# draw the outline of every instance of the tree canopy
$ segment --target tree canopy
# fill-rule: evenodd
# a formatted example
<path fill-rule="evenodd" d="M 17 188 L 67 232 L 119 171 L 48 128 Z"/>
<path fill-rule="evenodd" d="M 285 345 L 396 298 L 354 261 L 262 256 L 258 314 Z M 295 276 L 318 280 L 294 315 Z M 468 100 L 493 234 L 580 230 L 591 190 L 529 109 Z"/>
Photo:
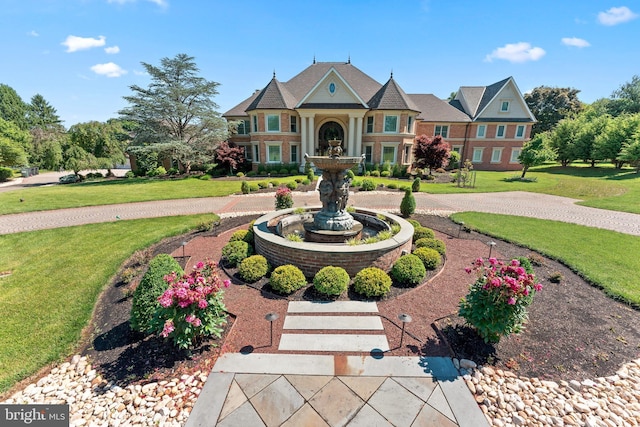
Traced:
<path fill-rule="evenodd" d="M 27 105 L 26 114 L 27 121 L 31 129 L 32 128 L 36 127 L 43 129 L 62 129 L 62 122 L 55 108 L 48 103 L 42 95 L 36 94 L 31 98 L 31 102 Z"/>
<path fill-rule="evenodd" d="M 549 146 L 549 132 L 541 133 L 536 135 L 529 141 L 525 143 L 518 159 L 523 167 L 521 178 L 525 178 L 526 173 L 530 167 L 540 165 L 549 160 L 554 160 L 555 154 Z"/>
<path fill-rule="evenodd" d="M 450 145 L 439 135 L 432 137 L 425 135 L 421 135 L 416 138 L 416 141 L 414 147 L 414 161 L 417 168 L 429 168 L 429 174 L 432 175 L 432 169 L 442 168 L 447 166 L 450 153 Z"/>
<path fill-rule="evenodd" d="M 21 129 L 25 131 L 28 127 L 28 124 L 26 116 L 27 106 L 14 89 L 9 86 L 4 84 L 0 84 L 0 118 L 13 123 Z"/>
<path fill-rule="evenodd" d="M 531 135 L 532 137 L 539 133 L 551 130 L 559 122 L 563 119 L 574 115 L 578 113 L 582 110 L 582 104 L 578 98 L 579 90 L 571 88 L 563 88 L 544 86 L 540 86 L 533 89 L 531 92 L 524 95 L 525 102 L 538 121 L 533 125 Z"/>
<path fill-rule="evenodd" d="M 96 121 L 81 123 L 72 126 L 69 130 L 69 145 L 79 148 L 90 156 L 81 153 L 77 150 L 71 150 L 67 149 L 65 152 L 65 162 L 68 162 L 71 155 L 75 156 L 79 155 L 82 161 L 89 163 L 91 167 L 102 167 L 110 169 L 116 164 L 126 162 L 125 151 L 128 141 L 128 134 L 124 131 L 121 123 L 117 120 L 110 120 L 105 123 Z"/>
<path fill-rule="evenodd" d="M 162 58 L 158 67 L 144 62 L 141 64 L 152 79 L 147 89 L 136 85 L 129 86 L 134 94 L 123 97 L 130 105 L 120 111 L 121 118 L 135 123 L 133 145 L 145 147 L 150 150 L 170 151 L 188 171 L 193 163 L 213 158 L 216 145 L 227 138 L 227 125 L 216 110 L 219 106 L 212 100 L 218 93 L 217 89 L 219 83 L 200 77 L 194 58 L 185 54 L 179 54 L 172 58 Z"/>

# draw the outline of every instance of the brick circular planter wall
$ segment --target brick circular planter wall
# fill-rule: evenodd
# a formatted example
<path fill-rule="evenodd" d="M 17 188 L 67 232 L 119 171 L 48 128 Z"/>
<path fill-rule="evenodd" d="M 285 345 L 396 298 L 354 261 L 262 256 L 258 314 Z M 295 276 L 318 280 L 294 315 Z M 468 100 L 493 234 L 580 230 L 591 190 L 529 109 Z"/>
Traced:
<path fill-rule="evenodd" d="M 343 267 L 352 277 L 365 267 L 376 266 L 388 272 L 396 261 L 403 253 L 411 253 L 412 238 L 414 230 L 410 223 L 396 215 L 363 209 L 357 209 L 358 213 L 368 214 L 375 217 L 379 213 L 400 225 L 401 230 L 391 238 L 376 243 L 351 246 L 344 244 L 329 244 L 306 242 L 293 242 L 271 232 L 268 227 L 276 218 L 289 214 L 293 214 L 294 209 L 276 211 L 265 215 L 256 220 L 253 227 L 256 253 L 265 256 L 273 267 L 289 264 L 299 267 L 306 276 L 311 278 L 322 268 L 329 265 Z M 320 209 L 316 207 L 307 210 L 315 210 Z"/>

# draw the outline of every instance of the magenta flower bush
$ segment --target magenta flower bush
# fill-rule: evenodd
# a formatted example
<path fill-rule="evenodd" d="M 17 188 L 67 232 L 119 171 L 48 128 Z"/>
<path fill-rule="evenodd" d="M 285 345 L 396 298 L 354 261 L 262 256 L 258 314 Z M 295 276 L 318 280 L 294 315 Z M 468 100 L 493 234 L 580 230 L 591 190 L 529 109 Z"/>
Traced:
<path fill-rule="evenodd" d="M 277 189 L 276 193 L 275 210 L 287 209 L 293 207 L 293 199 L 291 191 L 287 186 L 281 186 Z"/>
<path fill-rule="evenodd" d="M 465 319 L 469 324 L 475 327 L 481 337 L 487 342 L 498 343 L 501 337 L 522 331 L 527 320 L 527 308 L 533 301 L 534 294 L 542 289 L 542 285 L 536 282 L 535 275 L 527 272 L 516 258 L 507 264 L 494 258 L 489 258 L 486 263 L 482 258 L 478 258 L 471 267 L 466 268 L 467 274 L 475 273 L 477 277 L 476 281 L 471 285 L 468 295 L 462 299 L 459 305 L 459 315 Z"/>
<path fill-rule="evenodd" d="M 222 281 L 218 275 L 217 264 L 209 260 L 205 262 L 199 262 L 191 273 L 179 276 L 174 272 L 164 277 L 169 287 L 158 299 L 160 307 L 157 311 L 153 321 L 153 330 L 162 337 L 172 339 L 174 344 L 178 347 L 184 349 L 194 346 L 197 341 L 209 336 L 221 337 L 222 327 L 226 322 L 227 315 L 223 301 L 223 287 L 228 287 L 230 283 L 229 279 Z"/>

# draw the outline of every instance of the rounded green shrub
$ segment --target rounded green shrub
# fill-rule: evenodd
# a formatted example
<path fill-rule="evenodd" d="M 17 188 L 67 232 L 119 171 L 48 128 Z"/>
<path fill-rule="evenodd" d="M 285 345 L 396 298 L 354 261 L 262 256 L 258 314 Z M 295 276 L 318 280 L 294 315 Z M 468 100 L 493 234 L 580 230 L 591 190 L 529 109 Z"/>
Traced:
<path fill-rule="evenodd" d="M 267 181 L 259 181 L 257 184 L 259 188 L 263 189 L 268 188 L 269 184 Z"/>
<path fill-rule="evenodd" d="M 249 182 L 245 181 L 242 181 L 241 186 L 241 190 L 243 194 L 247 194 L 250 193 L 250 187 Z"/>
<path fill-rule="evenodd" d="M 307 281 L 304 275 L 300 269 L 293 265 L 283 265 L 278 267 L 271 273 L 270 280 L 270 287 L 277 292 L 285 294 L 291 293 L 307 285 Z"/>
<path fill-rule="evenodd" d="M 303 185 L 308 185 L 312 182 L 307 178 L 306 178 L 302 180 L 301 183 Z"/>
<path fill-rule="evenodd" d="M 415 242 L 420 239 L 425 238 L 435 238 L 435 234 L 432 229 L 425 227 L 422 226 L 414 228 L 413 241 L 414 242 Z"/>
<path fill-rule="evenodd" d="M 416 248 L 430 248 L 436 250 L 439 254 L 444 256 L 446 252 L 446 247 L 445 242 L 439 239 L 435 238 L 422 238 L 415 241 Z"/>
<path fill-rule="evenodd" d="M 404 286 L 416 286 L 422 282 L 426 274 L 426 270 L 424 264 L 418 256 L 412 254 L 408 254 L 400 257 L 394 264 L 390 273 L 391 277 L 398 283 Z"/>
<path fill-rule="evenodd" d="M 6 181 L 13 176 L 13 171 L 11 168 L 5 167 L 0 167 L 0 182 L 4 182 Z"/>
<path fill-rule="evenodd" d="M 415 192 L 419 192 L 420 190 L 421 179 L 418 177 L 417 177 L 413 180 L 412 185 L 412 191 Z"/>
<path fill-rule="evenodd" d="M 381 177 L 387 177 L 391 176 L 391 172 L 386 170 L 384 172 L 383 170 L 380 174 Z"/>
<path fill-rule="evenodd" d="M 250 225 L 249 229 L 245 229 L 237 230 L 233 232 L 229 240 L 229 242 L 240 241 L 244 241 L 250 244 L 253 244 L 254 234 L 251 226 Z"/>
<path fill-rule="evenodd" d="M 414 228 L 415 229 L 422 227 L 423 227 L 417 220 L 411 219 L 407 219 L 407 223 L 408 221 Z"/>
<path fill-rule="evenodd" d="M 380 177 L 380 171 L 376 170 L 372 170 L 371 172 L 371 176 L 376 177 Z"/>
<path fill-rule="evenodd" d="M 355 175 L 354 171 L 351 169 L 350 169 L 346 171 L 347 178 L 352 179 L 354 179 Z"/>
<path fill-rule="evenodd" d="M 434 249 L 425 247 L 417 248 L 413 253 L 416 256 L 421 260 L 426 270 L 434 270 L 440 265 L 441 261 L 441 256 L 439 252 Z"/>
<path fill-rule="evenodd" d="M 364 179 L 360 188 L 363 191 L 371 191 L 375 190 L 376 187 L 375 184 L 372 180 L 368 179 Z"/>
<path fill-rule="evenodd" d="M 514 259 L 516 259 L 520 262 L 520 266 L 525 269 L 526 273 L 529 274 L 533 274 L 535 273 L 531 262 L 529 258 L 525 257 L 518 257 Z"/>
<path fill-rule="evenodd" d="M 133 298 L 130 321 L 130 327 L 134 330 L 140 332 L 149 332 L 156 310 L 160 307 L 158 299 L 169 286 L 163 277 L 175 271 L 180 277 L 183 273 L 182 268 L 172 256 L 168 254 L 159 254 L 150 261 L 148 269 L 133 293 Z"/>
<path fill-rule="evenodd" d="M 389 275 L 382 269 L 375 267 L 368 267 L 358 272 L 354 278 L 353 283 L 354 291 L 368 297 L 377 297 L 386 295 L 390 290 L 392 281 Z"/>
<path fill-rule="evenodd" d="M 388 185 L 387 183 L 387 188 L 390 189 L 397 189 L 398 187 L 399 186 L 395 183 L 389 183 Z"/>
<path fill-rule="evenodd" d="M 242 260 L 248 257 L 253 254 L 253 251 L 251 245 L 244 241 L 234 241 L 226 244 L 222 249 L 222 256 L 226 259 L 229 266 L 234 267 L 238 265 Z"/>
<path fill-rule="evenodd" d="M 330 266 L 326 266 L 316 273 L 313 279 L 314 288 L 320 293 L 331 296 L 338 296 L 347 290 L 349 284 L 350 278 L 346 270 L 340 267 Z"/>
<path fill-rule="evenodd" d="M 258 184 L 256 183 L 250 183 L 249 186 L 250 191 L 254 192 L 259 190 L 260 188 Z"/>
<path fill-rule="evenodd" d="M 291 190 L 295 190 L 297 187 L 297 182 L 293 181 L 286 184 L 286 186 Z"/>
<path fill-rule="evenodd" d="M 245 176 L 244 172 L 240 171 L 236 173 L 236 177 L 241 178 Z"/>
<path fill-rule="evenodd" d="M 265 257 L 261 255 L 252 255 L 242 260 L 239 265 L 238 272 L 239 276 L 245 281 L 250 283 L 255 282 L 265 276 L 266 276 L 269 270 L 269 265 Z"/>

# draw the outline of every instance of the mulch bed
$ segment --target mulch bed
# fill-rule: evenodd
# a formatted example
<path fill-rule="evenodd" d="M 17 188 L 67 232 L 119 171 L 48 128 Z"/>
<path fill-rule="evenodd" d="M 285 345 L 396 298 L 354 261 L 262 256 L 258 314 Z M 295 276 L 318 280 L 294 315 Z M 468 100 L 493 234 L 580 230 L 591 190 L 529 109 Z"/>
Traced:
<path fill-rule="evenodd" d="M 442 269 L 431 273 L 427 281 L 415 289 L 395 288 L 391 295 L 377 302 L 393 355 L 453 356 L 512 370 L 520 375 L 548 379 L 580 379 L 611 375 L 624 363 L 640 356 L 640 311 L 613 300 L 560 263 L 534 254 L 530 250 L 473 232 L 459 232 L 459 227 L 446 218 L 415 214 L 414 219 L 433 229 L 447 245 L 447 261 Z M 227 270 L 234 282 L 225 292 L 225 303 L 231 315 L 222 340 L 207 340 L 191 351 L 177 351 L 170 345 L 155 337 L 145 337 L 130 331 L 128 323 L 133 284 L 123 284 L 120 274 L 106 289 L 99 301 L 82 350 L 106 379 L 125 384 L 177 376 L 198 371 L 207 372 L 221 353 L 229 351 L 276 352 L 289 300 L 316 298 L 312 290 L 304 289 L 288 297 L 272 293 L 266 280 L 248 286 L 240 282 L 232 270 Z M 473 278 L 463 271 L 475 258 L 488 256 L 488 240 L 497 242 L 492 255 L 505 259 L 526 255 L 540 262 L 534 268 L 537 276 L 544 286 L 529 309 L 529 323 L 523 333 L 505 338 L 495 345 L 487 345 L 456 315 L 458 302 L 466 293 Z M 147 258 L 158 253 L 171 253 L 188 268 L 196 262 L 207 257 L 219 261 L 221 249 L 235 229 L 246 227 L 255 216 L 222 219 L 216 230 L 168 239 L 150 248 Z M 407 324 L 402 347 L 399 347 L 402 323 L 397 319 L 400 313 L 410 314 L 412 322 Z M 263 317 L 270 312 L 280 315 L 274 323 L 274 341 L 270 343 L 270 324 Z M 186 248 L 187 259 L 182 259 L 181 241 L 188 241 Z M 564 278 L 559 283 L 553 283 L 548 279 L 559 274 Z M 135 256 L 122 269 L 133 265 Z M 360 298 L 350 293 L 342 298 Z"/>

